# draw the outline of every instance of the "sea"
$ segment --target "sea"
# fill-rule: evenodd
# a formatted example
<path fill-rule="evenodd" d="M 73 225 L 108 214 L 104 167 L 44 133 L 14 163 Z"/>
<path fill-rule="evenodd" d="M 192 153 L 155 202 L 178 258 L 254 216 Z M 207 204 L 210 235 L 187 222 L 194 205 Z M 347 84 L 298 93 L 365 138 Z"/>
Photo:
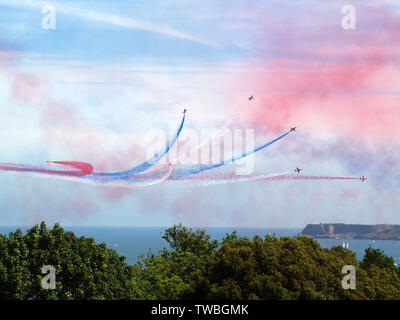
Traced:
<path fill-rule="evenodd" d="M 69 227 L 63 227 L 64 230 L 71 231 L 77 236 L 93 237 L 97 243 L 105 243 L 107 247 L 115 250 L 121 255 L 126 257 L 126 262 L 130 264 L 135 264 L 138 260 L 138 256 L 146 253 L 150 251 L 155 253 L 164 248 L 169 248 L 168 244 L 162 237 L 162 232 L 168 227 L 101 227 L 73 226 Z M 357 259 L 361 260 L 363 258 L 365 251 L 369 246 L 383 250 L 386 254 L 394 258 L 396 265 L 400 265 L 400 241 L 392 240 L 365 240 L 333 239 L 316 239 L 322 247 L 327 248 L 334 246 L 344 246 L 356 253 Z M 231 233 L 236 229 L 238 236 L 252 238 L 256 235 L 263 237 L 267 234 L 275 234 L 276 237 L 287 236 L 297 236 L 302 230 L 302 228 L 255 228 L 213 227 L 204 227 L 212 239 L 221 240 L 227 233 Z M 0 234 L 7 234 L 14 231 L 18 228 L 24 232 L 31 227 L 0 226 Z"/>

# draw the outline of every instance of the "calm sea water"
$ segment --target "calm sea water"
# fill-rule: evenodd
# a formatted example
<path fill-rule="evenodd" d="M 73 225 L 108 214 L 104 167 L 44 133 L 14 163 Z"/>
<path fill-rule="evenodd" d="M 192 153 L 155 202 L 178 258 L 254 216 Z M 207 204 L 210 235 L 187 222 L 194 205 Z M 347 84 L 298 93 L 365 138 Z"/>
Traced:
<path fill-rule="evenodd" d="M 147 253 L 150 247 L 153 253 L 169 245 L 161 238 L 161 234 L 165 229 L 165 227 L 63 227 L 65 230 L 74 232 L 78 236 L 93 237 L 97 243 L 106 243 L 107 247 L 114 249 L 121 255 L 125 256 L 128 263 L 133 264 L 137 261 L 137 256 Z M 362 259 L 365 249 L 370 245 L 374 248 L 380 248 L 387 254 L 393 257 L 396 263 L 400 264 L 400 241 L 384 240 L 347 240 L 325 239 L 317 239 L 322 247 L 329 248 L 333 246 L 341 245 L 345 244 L 350 249 L 356 253 L 358 259 Z M 236 230 L 239 236 L 252 238 L 255 234 L 262 237 L 266 234 L 271 234 L 275 233 L 276 236 L 294 236 L 301 232 L 302 228 L 239 228 L 217 227 L 207 227 L 206 229 L 213 239 L 221 240 L 226 234 Z M 17 227 L 0 227 L 0 234 L 7 234 L 17 229 Z M 30 227 L 18 227 L 24 232 Z"/>

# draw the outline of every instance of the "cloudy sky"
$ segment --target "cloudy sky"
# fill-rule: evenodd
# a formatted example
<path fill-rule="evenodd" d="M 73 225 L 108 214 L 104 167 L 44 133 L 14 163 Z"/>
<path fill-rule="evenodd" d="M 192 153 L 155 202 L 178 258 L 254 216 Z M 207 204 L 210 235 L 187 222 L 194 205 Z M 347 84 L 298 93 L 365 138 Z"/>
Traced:
<path fill-rule="evenodd" d="M 147 188 L 126 189 L 95 186 L 31 175 L 0 172 L 0 225 L 29 225 L 45 220 L 50 224 L 58 221 L 65 225 L 101 225 L 164 226 L 179 222 L 193 226 L 243 226 L 302 227 L 308 223 L 331 222 L 358 223 L 399 223 L 400 177 L 399 169 L 400 157 L 400 1 L 302 1 L 214 0 L 194 1 L 172 0 L 59 1 L 55 2 L 0 0 L 0 140 L 2 148 L 0 162 L 36 165 L 45 163 L 46 159 L 90 162 L 97 169 L 110 171 L 125 170 L 146 159 L 147 134 L 157 129 L 177 128 L 183 108 L 189 106 L 184 131 L 221 128 L 229 119 L 235 118 L 228 129 L 253 129 L 257 146 L 297 126 L 297 131 L 254 156 L 254 175 L 288 171 L 300 166 L 306 175 L 369 177 L 364 184 L 357 180 L 329 181 L 258 181 L 196 187 L 175 181 L 167 181 Z M 355 8 L 355 29 L 346 30 L 342 27 L 343 7 L 350 4 Z M 52 5 L 56 11 L 55 29 L 43 29 L 43 5 Z M 235 172 L 235 165 L 208 171 L 208 176 Z M 247 98 L 252 94 L 256 98 L 249 103 Z"/>

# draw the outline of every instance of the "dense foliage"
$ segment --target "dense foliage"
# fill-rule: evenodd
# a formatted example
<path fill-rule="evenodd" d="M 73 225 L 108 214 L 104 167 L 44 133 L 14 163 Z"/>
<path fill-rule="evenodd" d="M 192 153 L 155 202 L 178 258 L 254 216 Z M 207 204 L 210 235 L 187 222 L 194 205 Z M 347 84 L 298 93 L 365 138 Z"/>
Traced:
<path fill-rule="evenodd" d="M 114 250 L 106 248 L 105 244 L 96 244 L 93 238 L 77 237 L 71 232 L 65 232 L 57 223 L 51 230 L 47 229 L 44 222 L 39 226 L 33 226 L 25 235 L 19 230 L 8 235 L 8 237 L 0 235 L 0 299 L 125 299 L 129 298 L 132 274 L 132 268 L 124 262 L 124 258 L 119 256 Z M 56 270 L 56 290 L 44 290 L 41 285 L 42 277 L 41 269 L 43 265 L 53 265 Z"/>
<path fill-rule="evenodd" d="M 322 248 L 317 241 L 309 237 L 283 237 L 267 236 L 263 239 L 257 235 L 252 240 L 238 237 L 236 233 L 227 234 L 221 243 L 212 242 L 203 230 L 193 231 L 179 225 L 166 230 L 163 236 L 171 245 L 172 250 L 164 250 L 158 255 L 150 254 L 139 263 L 143 278 L 147 279 L 144 298 L 175 299 L 400 299 L 400 285 L 399 270 L 394 264 L 393 260 L 378 249 L 368 248 L 362 261 L 358 263 L 354 252 L 339 246 L 330 249 Z M 356 270 L 356 289 L 344 290 L 341 283 L 344 276 L 341 272 L 343 265 L 353 265 Z M 157 274 L 157 281 L 152 275 Z"/>
<path fill-rule="evenodd" d="M 305 236 L 293 237 L 257 236 L 252 239 L 238 237 L 236 233 L 229 234 L 220 242 L 211 239 L 205 230 L 191 230 L 179 224 L 167 229 L 162 236 L 170 246 L 155 254 L 150 251 L 146 256 L 141 256 L 135 265 L 130 266 L 113 250 L 109 249 L 103 244 L 96 244 L 93 239 L 75 236 L 70 232 L 66 232 L 57 224 L 49 231 L 43 223 L 32 228 L 24 235 L 18 230 L 8 236 L 0 236 L 0 299 L 400 299 L 400 269 L 396 267 L 392 258 L 387 256 L 379 249 L 368 248 L 362 261 L 358 262 L 354 252 L 339 246 L 328 249 L 322 248 L 316 240 Z M 45 290 L 41 288 L 41 267 L 46 264 L 53 265 L 57 271 L 57 290 Z M 341 282 L 344 276 L 341 272 L 343 265 L 353 265 L 356 270 L 356 289 L 343 290 Z"/>

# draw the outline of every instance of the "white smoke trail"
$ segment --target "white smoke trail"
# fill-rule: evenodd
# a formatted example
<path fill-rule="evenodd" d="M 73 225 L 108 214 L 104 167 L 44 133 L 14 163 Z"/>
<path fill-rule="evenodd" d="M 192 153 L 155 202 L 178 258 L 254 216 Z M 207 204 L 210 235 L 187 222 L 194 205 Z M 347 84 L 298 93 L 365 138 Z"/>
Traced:
<path fill-rule="evenodd" d="M 206 139 L 198 145 L 190 150 L 188 153 L 188 155 L 190 155 L 194 152 L 198 150 L 203 147 L 206 143 L 208 143 L 214 139 L 218 136 L 230 125 L 235 121 L 237 120 L 237 119 L 240 115 L 248 106 L 249 105 L 245 105 L 230 119 L 220 128 L 212 135 Z"/>
<path fill-rule="evenodd" d="M 179 181 L 181 181 L 191 182 L 184 185 L 194 187 L 209 186 L 214 185 L 229 184 L 243 182 L 251 182 L 258 181 L 267 180 L 270 178 L 287 175 L 291 172 L 283 172 L 279 173 L 276 173 L 260 175 L 252 176 L 241 178 L 234 179 L 210 180 L 185 180 L 183 179 Z"/>
<path fill-rule="evenodd" d="M 130 188 L 141 188 L 151 186 L 162 183 L 163 182 L 168 179 L 171 175 L 173 170 L 173 167 L 170 163 L 168 172 L 158 180 L 154 180 L 149 182 L 141 183 L 132 183 L 128 181 L 119 182 L 107 183 L 97 183 L 103 186 L 109 187 Z M 132 181 L 134 181 L 134 178 L 132 178 Z"/>
<path fill-rule="evenodd" d="M 136 182 L 133 176 L 131 182 L 127 181 L 111 182 L 104 182 L 87 179 L 77 177 L 56 175 L 47 175 L 42 173 L 32 172 L 18 172 L 8 171 L 7 174 L 16 174 L 24 176 L 25 175 L 31 176 L 36 178 L 55 179 L 67 181 L 80 183 L 89 185 L 109 187 L 124 188 L 141 188 L 150 186 L 155 185 L 161 183 L 170 177 L 173 170 L 173 166 L 169 164 L 169 168 L 168 172 L 159 179 L 141 183 Z"/>

